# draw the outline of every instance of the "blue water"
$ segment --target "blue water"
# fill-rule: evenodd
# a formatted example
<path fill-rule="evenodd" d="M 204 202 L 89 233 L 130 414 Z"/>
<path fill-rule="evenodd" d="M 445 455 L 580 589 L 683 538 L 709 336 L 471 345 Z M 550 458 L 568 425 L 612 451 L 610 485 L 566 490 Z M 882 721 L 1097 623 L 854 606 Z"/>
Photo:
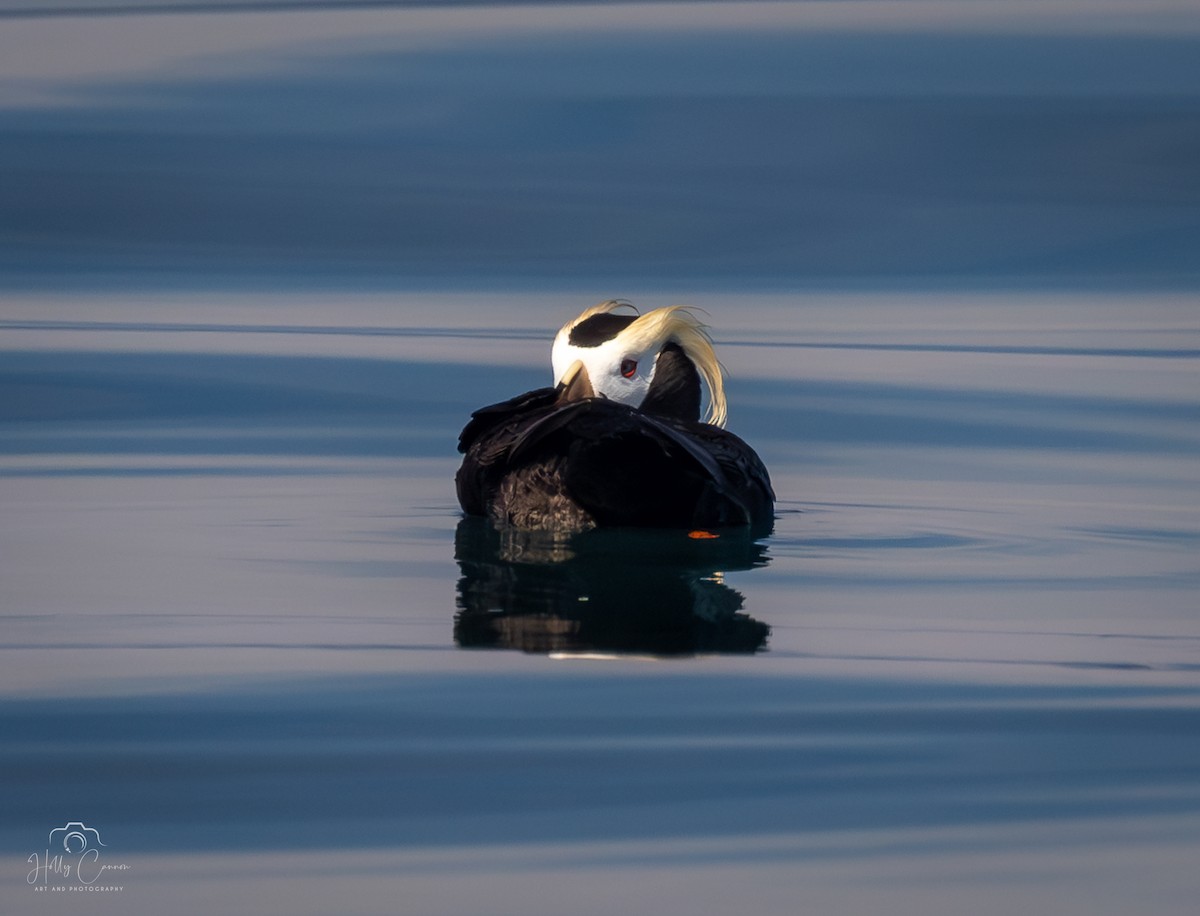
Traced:
<path fill-rule="evenodd" d="M 593 283 L 615 295 L 648 285 L 770 289 L 807 284 L 1048 284 L 1059 287 L 1196 288 L 1200 239 L 1200 74 L 1195 11 L 1175 2 L 1149 10 L 1133 0 L 1104 5 L 1072 0 L 1048 10 L 1013 9 L 1004 2 L 696 4 L 389 4 L 347 13 L 326 2 L 322 11 L 202 15 L 197 8 L 254 4 L 164 2 L 179 15 L 0 19 L 0 169 L 0 262 L 9 283 L 38 286 L 102 282 L 321 282 L 472 286 Z M 147 6 L 146 2 L 74 4 L 51 0 L 40 7 Z"/>
<path fill-rule="evenodd" d="M 1124 913 L 1131 883 L 1155 888 L 1158 912 L 1187 912 L 1196 883 L 1185 862 L 1200 846 L 1200 677 L 1197 344 L 1187 297 L 941 296 L 792 294 L 726 303 L 701 295 L 730 375 L 731 427 L 760 449 L 781 499 L 772 536 L 695 541 L 671 532 L 560 540 L 501 533 L 461 518 L 453 495 L 454 437 L 474 406 L 546 382 L 552 326 L 580 306 L 579 294 L 287 296 L 199 294 L 14 298 L 3 333 L 2 598 L 3 845 L 17 861 L 41 850 L 48 830 L 76 821 L 99 831 L 125 889 L 91 896 L 114 912 L 229 909 L 386 912 L 400 893 L 420 912 L 605 912 L 619 900 L 639 911 L 703 909 L 725 893 L 753 912 L 784 912 L 807 892 L 830 908 L 1001 912 L 1015 884 L 1029 907 Z M 6 906 L 21 913 L 34 904 L 21 871 L 2 889 Z"/>
<path fill-rule="evenodd" d="M 0 850 L 0 912 L 148 914 L 937 913 L 1192 914 L 1200 884 L 1200 339 L 1196 13 L 1181 7 L 1063 2 L 1036 11 L 1001 3 L 507 4 L 213 12 L 220 4 L 133 3 L 91 17 L 0 2 Z M 761 539 L 618 532 L 564 539 L 500 532 L 461 517 L 453 491 L 456 436 L 473 409 L 547 383 L 553 331 L 588 305 L 617 295 L 648 308 L 685 301 L 705 310 L 729 377 L 730 428 L 759 450 L 780 496 L 774 532 Z"/>

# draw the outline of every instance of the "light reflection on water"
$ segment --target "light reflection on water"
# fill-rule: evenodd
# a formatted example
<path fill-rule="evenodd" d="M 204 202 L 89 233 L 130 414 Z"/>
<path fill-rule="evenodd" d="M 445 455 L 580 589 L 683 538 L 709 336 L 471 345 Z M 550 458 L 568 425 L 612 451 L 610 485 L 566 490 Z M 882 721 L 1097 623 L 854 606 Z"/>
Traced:
<path fill-rule="evenodd" d="M 1054 879 L 1027 894 L 1035 907 L 1078 898 L 1090 912 L 1119 912 L 1116 879 L 1079 883 L 1080 862 L 1108 857 L 1160 890 L 1161 912 L 1183 912 L 1193 899 L 1191 873 L 1174 864 L 1200 846 L 1200 635 L 1193 606 L 1198 584 L 1196 333 L 1136 334 L 1119 346 L 1087 302 L 1013 303 L 1002 349 L 990 346 L 997 305 L 947 300 L 942 311 L 893 313 L 893 325 L 868 334 L 883 300 L 707 302 L 730 373 L 731 427 L 760 449 L 781 497 L 775 533 L 760 541 L 603 532 L 549 545 L 460 519 L 453 497 L 454 438 L 472 408 L 544 382 L 549 333 L 565 300 L 468 298 L 431 312 L 418 297 L 396 297 L 390 328 L 373 299 L 339 301 L 337 313 L 292 333 L 267 301 L 244 300 L 245 334 L 220 298 L 178 304 L 170 322 L 140 323 L 148 307 L 101 300 L 103 327 L 71 318 L 81 303 L 40 304 L 42 323 L 1 326 L 0 546 L 4 847 L 25 856 L 49 826 L 86 816 L 140 871 L 127 882 L 155 904 L 203 889 L 204 906 L 260 899 L 271 876 L 323 866 L 285 893 L 289 912 L 317 912 L 333 887 L 374 913 L 403 886 L 424 912 L 490 911 L 497 899 L 531 913 L 561 910 L 556 881 L 634 881 L 661 912 L 703 905 L 714 869 L 753 911 L 779 912 L 775 893 L 819 893 L 835 907 L 861 900 L 863 875 L 880 884 L 896 912 L 918 912 L 940 898 L 934 874 L 955 869 L 962 903 L 1039 868 Z M 1143 329 L 1178 327 L 1176 300 L 1138 301 Z M 1043 318 L 1074 330 L 1075 346 L 1037 349 Z M 795 353 L 812 325 L 832 346 Z M 0 901 L 21 911 L 26 887 L 3 886 Z"/>
<path fill-rule="evenodd" d="M 297 11 L 236 2 L 260 15 L 195 15 L 206 3 L 184 5 L 189 15 L 36 18 L 32 2 L 0 32 L 0 186 L 0 265 L 11 282 L 45 288 L 156 278 L 204 285 L 216 277 L 292 285 L 320 282 L 495 286 L 496 282 L 721 283 L 728 288 L 786 288 L 795 282 L 1046 282 L 1092 288 L 1193 287 L 1196 281 L 1200 80 L 1196 10 L 1183 3 L 1057 1 L 1049 11 L 995 0 L 872 4 L 866 16 L 857 3 L 396 4 L 403 9 Z"/>
<path fill-rule="evenodd" d="M 0 1 L 0 834 L 0 912 L 190 913 L 780 913 L 1193 915 L 1200 855 L 1200 399 L 1196 286 L 1200 278 L 1200 13 L 1186 2 L 962 2 L 416 4 L 124 3 Z M 660 534 L 585 537 L 550 552 L 458 518 L 453 442 L 472 408 L 547 383 L 549 333 L 581 308 L 613 295 L 651 307 L 685 300 L 707 309 L 730 377 L 731 427 L 761 452 L 781 499 L 771 538 L 682 545 Z M 53 828 L 77 818 L 100 830 L 112 858 L 132 864 L 122 895 L 34 896 L 19 867 Z M 159 15 L 44 15 L 62 7 L 155 7 Z"/>
<path fill-rule="evenodd" d="M 724 583 L 725 572 L 767 565 L 766 547 L 741 531 L 722 531 L 714 537 L 695 539 L 677 531 L 598 530 L 566 537 L 543 533 L 498 530 L 485 519 L 463 518 L 456 531 L 455 555 L 463 574 L 458 583 L 454 634 L 456 643 L 463 648 L 511 648 L 531 652 L 570 654 L 618 653 L 674 656 L 702 653 L 752 653 L 766 648 L 769 626 L 742 613 L 744 595 Z"/>

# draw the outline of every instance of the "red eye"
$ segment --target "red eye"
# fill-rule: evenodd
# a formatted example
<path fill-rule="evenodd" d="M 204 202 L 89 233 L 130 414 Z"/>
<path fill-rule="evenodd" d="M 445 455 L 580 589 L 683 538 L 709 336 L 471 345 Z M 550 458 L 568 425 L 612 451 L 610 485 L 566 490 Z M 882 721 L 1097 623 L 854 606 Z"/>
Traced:
<path fill-rule="evenodd" d="M 624 359 L 620 365 L 620 372 L 623 377 L 627 378 L 631 378 L 635 375 L 637 368 L 637 362 L 632 359 Z"/>

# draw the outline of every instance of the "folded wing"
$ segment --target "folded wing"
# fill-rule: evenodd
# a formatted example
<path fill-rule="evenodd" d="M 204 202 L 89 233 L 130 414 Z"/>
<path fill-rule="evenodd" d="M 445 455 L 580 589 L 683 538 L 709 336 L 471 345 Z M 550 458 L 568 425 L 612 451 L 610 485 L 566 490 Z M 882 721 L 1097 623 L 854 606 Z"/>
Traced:
<path fill-rule="evenodd" d="M 747 525 L 764 532 L 771 528 L 774 497 L 766 470 L 752 450 L 739 437 L 708 424 L 653 417 L 630 407 L 599 398 L 556 404 L 553 389 L 542 389 L 476 412 L 460 440 L 460 449 L 467 453 L 457 480 L 461 504 L 470 514 L 487 514 L 489 509 L 503 521 L 527 527 L 635 526 L 704 528 Z"/>

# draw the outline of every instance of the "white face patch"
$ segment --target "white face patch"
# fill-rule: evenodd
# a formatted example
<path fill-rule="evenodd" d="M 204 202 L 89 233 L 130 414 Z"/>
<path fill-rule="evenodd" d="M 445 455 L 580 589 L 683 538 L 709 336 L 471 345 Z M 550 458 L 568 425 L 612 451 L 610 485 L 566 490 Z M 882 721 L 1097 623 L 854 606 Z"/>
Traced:
<path fill-rule="evenodd" d="M 551 351 L 556 385 L 575 361 L 582 361 L 595 394 L 638 408 L 645 398 L 652 380 L 657 356 L 657 352 L 629 352 L 628 344 L 618 337 L 594 347 L 571 346 L 565 333 L 560 332 Z"/>
<path fill-rule="evenodd" d="M 613 313 L 628 304 L 611 300 L 588 309 L 558 332 L 551 350 L 555 384 L 559 384 L 575 362 L 582 364 L 594 394 L 635 407 L 641 407 L 653 382 L 658 356 L 667 342 L 677 345 L 702 378 L 709 395 L 708 412 L 703 422 L 724 426 L 726 413 L 722 368 L 716 357 L 707 329 L 686 306 L 670 306 L 659 308 L 640 316 L 618 316 Z M 586 342 L 595 346 L 581 346 Z"/>

